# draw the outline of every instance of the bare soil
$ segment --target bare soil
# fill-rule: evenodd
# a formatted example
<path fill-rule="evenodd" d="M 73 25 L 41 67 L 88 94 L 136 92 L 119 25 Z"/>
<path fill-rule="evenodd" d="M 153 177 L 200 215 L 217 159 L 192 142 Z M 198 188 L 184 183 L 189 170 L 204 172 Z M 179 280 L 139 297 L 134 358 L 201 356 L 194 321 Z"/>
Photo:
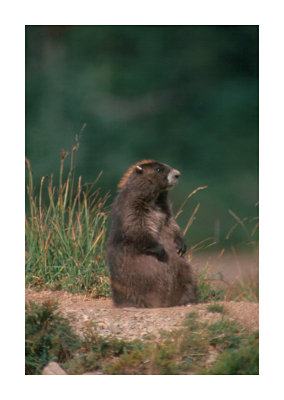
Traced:
<path fill-rule="evenodd" d="M 154 338 L 159 339 L 162 331 L 170 331 L 181 328 L 187 314 L 193 312 L 197 312 L 197 318 L 201 321 L 214 322 L 222 318 L 222 314 L 208 311 L 209 303 L 191 304 L 184 306 L 165 308 L 142 309 L 133 307 L 121 308 L 114 307 L 111 299 L 95 299 L 85 295 L 79 295 L 61 291 L 35 291 L 31 289 L 26 289 L 26 302 L 31 301 L 41 303 L 41 304 L 47 301 L 56 302 L 58 306 L 58 312 L 69 320 L 73 328 L 74 332 L 80 335 L 90 326 L 94 326 L 98 333 L 103 336 L 114 336 L 118 338 L 128 340 Z M 258 303 L 240 302 L 228 301 L 230 302 L 218 301 L 217 303 L 223 305 L 227 316 L 239 322 L 250 331 L 258 330 L 259 318 L 259 310 Z"/>

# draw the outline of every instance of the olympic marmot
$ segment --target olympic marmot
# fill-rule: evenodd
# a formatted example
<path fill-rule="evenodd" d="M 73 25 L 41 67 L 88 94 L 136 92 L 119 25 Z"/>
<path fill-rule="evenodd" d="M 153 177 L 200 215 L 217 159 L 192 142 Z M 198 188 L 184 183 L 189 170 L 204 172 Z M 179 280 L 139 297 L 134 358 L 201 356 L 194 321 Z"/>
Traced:
<path fill-rule="evenodd" d="M 163 307 L 181 305 L 196 301 L 196 283 L 191 267 L 183 257 L 186 250 L 185 242 L 180 229 L 173 216 L 168 198 L 168 190 L 177 183 L 180 172 L 165 164 L 152 160 L 144 160 L 130 167 L 119 183 L 119 191 L 112 208 L 112 223 L 107 243 L 107 254 L 110 272 L 112 295 L 115 305 L 120 306 L 153 307 Z"/>

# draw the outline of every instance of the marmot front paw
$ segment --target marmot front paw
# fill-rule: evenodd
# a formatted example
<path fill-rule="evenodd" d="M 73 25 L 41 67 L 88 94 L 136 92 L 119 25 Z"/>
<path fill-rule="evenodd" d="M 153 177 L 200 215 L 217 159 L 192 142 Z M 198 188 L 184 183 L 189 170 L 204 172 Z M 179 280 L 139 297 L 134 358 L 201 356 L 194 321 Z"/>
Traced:
<path fill-rule="evenodd" d="M 168 256 L 163 246 L 161 245 L 159 245 L 155 250 L 155 254 L 156 254 L 159 261 L 166 262 L 168 260 Z"/>
<path fill-rule="evenodd" d="M 185 253 L 187 249 L 187 247 L 185 243 L 183 243 L 182 246 L 177 248 L 177 253 L 179 256 L 183 256 Z"/>

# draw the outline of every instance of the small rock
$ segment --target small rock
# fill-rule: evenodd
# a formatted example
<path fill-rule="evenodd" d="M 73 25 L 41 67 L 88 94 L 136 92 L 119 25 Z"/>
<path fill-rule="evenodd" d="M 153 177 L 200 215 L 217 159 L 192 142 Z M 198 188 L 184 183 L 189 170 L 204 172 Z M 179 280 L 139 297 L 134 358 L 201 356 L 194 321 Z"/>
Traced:
<path fill-rule="evenodd" d="M 50 362 L 44 367 L 42 371 L 42 375 L 67 375 L 67 373 L 60 367 L 58 363 L 51 361 L 53 362 Z"/>
<path fill-rule="evenodd" d="M 106 323 L 102 322 L 99 322 L 96 324 L 97 326 L 100 330 L 107 329 L 107 327 L 108 327 Z"/>

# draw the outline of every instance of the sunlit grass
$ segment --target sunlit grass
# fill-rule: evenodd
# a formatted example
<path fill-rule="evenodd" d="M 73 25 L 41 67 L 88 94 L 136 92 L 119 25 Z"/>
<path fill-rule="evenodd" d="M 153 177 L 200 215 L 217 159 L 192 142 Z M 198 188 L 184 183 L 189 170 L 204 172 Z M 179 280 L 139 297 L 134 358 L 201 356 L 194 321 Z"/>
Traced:
<path fill-rule="evenodd" d="M 72 147 L 70 169 L 65 181 L 63 180 L 64 164 L 68 154 L 62 150 L 59 174 L 59 186 L 55 187 L 53 183 L 53 174 L 48 177 L 42 177 L 37 197 L 30 163 L 26 158 L 26 163 L 28 175 L 27 181 L 28 209 L 25 219 L 26 249 L 26 284 L 32 288 L 59 289 L 75 292 L 89 292 L 94 296 L 109 295 L 108 273 L 105 260 L 105 245 L 107 216 L 105 206 L 108 195 L 102 196 L 95 185 L 83 185 L 81 177 L 76 180 L 73 165 L 74 153 L 79 145 Z M 44 202 L 44 192 L 48 194 Z"/>
<path fill-rule="evenodd" d="M 204 267 L 197 273 L 198 291 L 198 298 L 200 302 L 216 300 L 235 301 L 244 301 L 259 302 L 259 290 L 258 273 L 252 271 L 250 265 L 246 271 L 240 268 L 239 253 L 232 244 L 228 249 L 223 248 L 218 254 L 216 253 L 215 261 L 210 261 L 204 262 Z M 239 218 L 233 211 L 229 210 L 229 212 L 237 222 L 232 226 L 225 239 L 229 239 L 233 233 L 237 228 L 241 228 L 246 235 L 246 240 L 240 244 L 250 250 L 250 254 L 254 254 L 255 260 L 258 258 L 259 244 L 257 236 L 259 226 L 258 217 L 251 217 Z M 216 266 L 221 262 L 225 252 L 231 255 L 231 267 L 240 272 L 234 280 L 230 281 L 225 280 L 220 266 L 217 269 Z M 206 250 L 216 244 L 210 237 L 192 246 L 187 254 L 190 261 L 194 257 L 194 254 L 199 251 Z"/>

